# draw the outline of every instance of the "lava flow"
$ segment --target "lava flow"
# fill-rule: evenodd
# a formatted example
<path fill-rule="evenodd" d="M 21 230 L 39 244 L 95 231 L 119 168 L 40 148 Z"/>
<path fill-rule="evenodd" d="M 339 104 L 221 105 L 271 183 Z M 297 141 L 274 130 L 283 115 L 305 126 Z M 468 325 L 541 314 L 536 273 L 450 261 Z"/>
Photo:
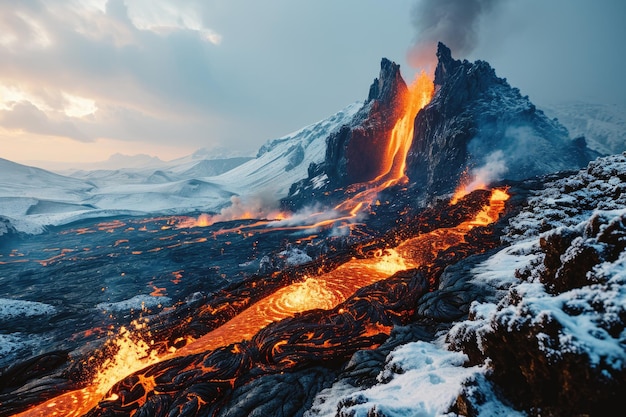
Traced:
<path fill-rule="evenodd" d="M 313 229 L 335 225 L 341 222 L 345 225 L 352 221 L 364 210 L 373 204 L 378 194 L 385 189 L 406 181 L 405 171 L 407 155 L 412 143 L 414 134 L 414 121 L 417 113 L 431 101 L 434 93 L 434 85 L 431 77 L 423 71 L 417 75 L 405 94 L 400 99 L 401 113 L 389 135 L 383 154 L 380 169 L 373 180 L 350 185 L 349 190 L 352 195 L 341 203 L 335 206 L 332 213 L 318 213 L 310 214 L 303 218 L 301 224 L 293 226 L 293 220 L 298 215 L 271 210 L 266 213 L 257 207 L 253 209 L 256 216 L 251 214 L 250 210 L 245 210 L 240 200 L 234 200 L 233 204 L 237 209 L 226 208 L 221 214 L 214 216 L 203 214 L 196 219 L 192 218 L 185 218 L 180 221 L 177 227 L 205 227 L 220 221 L 259 218 L 259 213 L 271 220 L 264 220 L 220 231 L 219 233 L 241 232 L 265 225 L 283 230 L 294 230 Z"/>
<path fill-rule="evenodd" d="M 220 327 L 176 352 L 175 356 L 199 353 L 250 338 L 269 323 L 290 317 L 299 312 L 315 309 L 331 309 L 345 300 L 359 289 L 388 277 L 397 272 L 432 263 L 439 253 L 463 241 L 468 231 L 478 226 L 486 226 L 497 220 L 504 209 L 505 202 L 509 197 L 505 190 L 496 189 L 492 191 L 489 203 L 473 219 L 463 222 L 455 227 L 438 229 L 407 240 L 396 247 L 377 251 L 364 258 L 354 258 L 329 272 L 283 288 L 253 305 Z"/>
<path fill-rule="evenodd" d="M 178 350 L 157 356 L 150 343 L 136 340 L 123 332 L 116 342 L 119 348 L 115 356 L 105 363 L 90 386 L 78 391 L 70 392 L 24 412 L 19 416 L 45 416 L 50 415 L 81 416 L 97 405 L 114 381 L 121 380 L 124 387 L 132 378 L 132 389 L 120 391 L 115 388 L 108 394 L 105 403 L 119 403 L 123 409 L 135 410 L 143 405 L 156 386 L 154 371 L 136 372 L 142 368 L 164 360 L 166 370 L 179 359 L 190 358 L 233 344 L 246 340 L 256 340 L 256 334 L 270 323 L 291 317 L 300 312 L 316 309 L 331 310 L 363 287 L 384 279 L 400 271 L 431 264 L 441 252 L 464 241 L 466 233 L 475 227 L 488 225 L 497 219 L 504 208 L 504 203 L 508 198 L 506 191 L 493 189 L 489 203 L 470 220 L 461 223 L 454 227 L 437 229 L 406 240 L 394 248 L 376 250 L 363 258 L 355 258 L 322 275 L 310 277 L 283 288 L 254 304 L 221 326 Z M 365 320 L 359 337 L 373 337 L 379 334 L 388 334 L 392 327 Z M 283 351 L 288 348 L 288 341 L 278 343 L 276 349 Z M 133 376 L 124 378 L 134 372 Z"/>

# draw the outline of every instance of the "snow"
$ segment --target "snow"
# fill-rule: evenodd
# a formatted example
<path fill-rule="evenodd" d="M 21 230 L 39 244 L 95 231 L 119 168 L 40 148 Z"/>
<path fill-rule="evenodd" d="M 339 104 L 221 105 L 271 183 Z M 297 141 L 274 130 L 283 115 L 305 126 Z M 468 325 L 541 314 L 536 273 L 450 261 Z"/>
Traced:
<path fill-rule="evenodd" d="M 625 105 L 592 103 L 575 101 L 573 102 L 564 102 L 547 106 L 543 109 L 549 117 L 557 117 L 561 123 L 567 127 L 572 137 L 585 136 L 589 147 L 603 154 L 613 154 L 626 151 L 626 109 Z"/>
<path fill-rule="evenodd" d="M 522 415 L 501 403 L 493 392 L 492 388 L 483 375 L 486 371 L 486 366 L 463 367 L 468 358 L 462 353 L 450 351 L 436 343 L 419 341 L 405 344 L 397 348 L 388 355 L 385 366 L 377 378 L 379 383 L 368 389 L 358 391 L 345 382 L 338 383 L 320 393 L 317 397 L 311 409 L 303 416 L 308 417 L 329 417 L 342 416 L 365 417 L 373 415 L 383 415 L 387 417 L 419 417 L 454 416 L 448 411 L 468 382 L 471 380 L 485 398 L 478 415 L 482 416 L 505 415 L 518 416 Z"/>
<path fill-rule="evenodd" d="M 166 163 L 140 155 L 136 157 L 117 157 L 111 162 L 138 161 L 142 167 L 112 170 L 74 171 L 70 177 L 0 159 L 0 216 L 5 216 L 17 231 L 34 234 L 43 232 L 48 225 L 60 225 L 87 218 L 116 215 L 181 214 L 197 211 L 218 212 L 231 204 L 231 197 L 238 195 L 249 197 L 262 196 L 262 200 L 275 202 L 286 196 L 292 183 L 305 178 L 310 164 L 321 162 L 325 156 L 327 136 L 349 122 L 364 103 L 356 102 L 330 117 L 281 138 L 269 141 L 260 149 L 257 157 L 246 161 L 216 160 L 203 151 L 188 157 Z M 240 164 L 219 175 L 213 175 L 220 166 Z"/>
<path fill-rule="evenodd" d="M 326 146 L 326 139 L 330 134 L 351 121 L 358 110 L 363 106 L 363 102 L 355 102 L 329 118 L 308 126 L 282 138 L 270 141 L 263 145 L 256 158 L 230 171 L 212 179 L 216 184 L 220 184 L 241 195 L 247 195 L 261 193 L 272 195 L 277 199 L 287 196 L 291 184 L 307 177 L 309 164 L 322 162 L 325 156 Z M 291 154 L 298 151 L 303 148 L 304 154 L 301 161 L 297 166 L 293 166 L 290 159 Z"/>
<path fill-rule="evenodd" d="M 44 303 L 38 302 L 0 298 L 0 321 L 11 320 L 17 318 L 21 318 L 43 316 L 55 314 L 57 311 L 55 307 Z"/>
<path fill-rule="evenodd" d="M 566 353 L 581 356 L 581 367 L 586 362 L 592 367 L 599 367 L 610 378 L 612 370 L 619 372 L 626 367 L 626 352 L 624 345 L 626 334 L 622 320 L 626 315 L 626 252 L 620 252 L 616 259 L 608 259 L 606 238 L 598 238 L 603 232 L 623 223 L 626 216 L 625 195 L 626 153 L 592 161 L 587 168 L 569 177 L 551 183 L 529 200 L 529 206 L 509 222 L 507 241 L 511 244 L 472 270 L 475 283 L 495 283 L 496 288 L 502 281 L 511 285 L 505 296 L 495 303 L 473 303 L 470 309 L 470 319 L 454 326 L 449 333 L 448 340 L 460 340 L 473 333 L 478 347 L 484 353 L 483 337 L 499 328 L 514 332 L 524 329 L 535 338 L 534 342 L 548 359 L 558 362 Z M 575 259 L 585 247 L 596 249 L 602 261 L 585 273 L 589 284 L 559 292 L 549 291 L 538 277 L 543 269 L 543 255 L 539 243 L 541 239 L 547 239 L 554 234 L 575 236 L 560 258 L 562 264 Z M 517 270 L 526 276 L 524 281 L 514 280 Z"/>
<path fill-rule="evenodd" d="M 0 333 L 0 367 L 8 366 L 14 357 L 22 352 L 31 352 L 38 347 L 43 340 L 42 337 L 35 335 L 16 332 L 17 333 L 4 334 Z"/>
<path fill-rule="evenodd" d="M 137 311 L 154 308 L 154 307 L 169 306 L 172 302 L 171 298 L 163 296 L 154 296 L 141 294 L 128 299 L 117 302 L 105 303 L 100 303 L 96 305 L 96 308 L 105 312 L 115 312 L 136 310 Z"/>
<path fill-rule="evenodd" d="M 505 248 L 493 255 L 485 261 L 476 266 L 471 272 L 473 277 L 472 282 L 478 285 L 487 285 L 497 289 L 507 289 L 517 281 L 513 272 L 522 267 L 529 264 L 538 258 L 536 252 L 538 248 L 536 241 L 523 241 Z"/>
<path fill-rule="evenodd" d="M 312 261 L 312 258 L 302 250 L 295 247 L 291 247 L 286 250 L 280 252 L 279 256 L 283 258 L 286 266 L 294 266 L 306 263 Z"/>

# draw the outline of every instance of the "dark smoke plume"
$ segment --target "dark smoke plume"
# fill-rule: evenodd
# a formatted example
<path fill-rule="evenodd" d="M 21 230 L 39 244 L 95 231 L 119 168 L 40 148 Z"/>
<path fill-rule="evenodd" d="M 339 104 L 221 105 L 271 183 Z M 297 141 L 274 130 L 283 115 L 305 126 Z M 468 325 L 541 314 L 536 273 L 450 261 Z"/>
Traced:
<path fill-rule="evenodd" d="M 492 11 L 496 5 L 503 2 L 503 0 L 420 0 L 413 8 L 411 19 L 413 25 L 417 31 L 415 42 L 408 52 L 408 62 L 415 68 L 429 68 L 434 62 L 437 42 L 440 41 L 447 45 L 458 56 L 464 57 L 476 47 L 478 38 L 478 24 L 483 16 Z"/>

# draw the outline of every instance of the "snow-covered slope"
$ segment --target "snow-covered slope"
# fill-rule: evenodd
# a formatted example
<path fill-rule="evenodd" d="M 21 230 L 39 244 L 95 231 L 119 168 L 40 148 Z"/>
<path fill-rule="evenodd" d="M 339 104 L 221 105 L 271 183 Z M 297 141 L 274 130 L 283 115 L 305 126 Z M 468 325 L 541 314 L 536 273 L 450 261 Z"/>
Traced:
<path fill-rule="evenodd" d="M 208 177 L 219 175 L 252 159 L 248 157 L 238 157 L 225 159 L 206 159 L 184 158 L 168 162 L 163 162 L 155 166 L 141 167 L 134 166 L 118 169 L 107 169 L 70 171 L 67 175 L 71 177 L 87 181 L 99 187 L 126 184 L 157 184 Z"/>
<path fill-rule="evenodd" d="M 588 146 L 598 152 L 608 155 L 626 151 L 626 107 L 622 105 L 592 103 L 577 101 L 544 106 L 545 113 L 551 117 L 555 117 L 568 128 L 572 137 L 585 136 Z"/>
<path fill-rule="evenodd" d="M 261 147 L 256 158 L 238 167 L 211 180 L 239 194 L 254 193 L 269 193 L 278 198 L 287 196 L 291 184 L 307 177 L 309 165 L 313 163 L 319 163 L 324 160 L 326 148 L 326 138 L 343 125 L 350 123 L 357 111 L 363 106 L 363 102 L 357 102 L 348 106 L 341 111 L 330 117 L 317 123 L 308 126 L 282 138 L 269 141 Z"/>
<path fill-rule="evenodd" d="M 49 172 L 42 169 L 27 166 L 19 164 L 0 158 L 0 196 L 5 197 L 33 197 L 79 203 L 83 200 L 94 187 L 94 185 L 82 180 L 67 177 Z"/>
<path fill-rule="evenodd" d="M 256 158 L 206 159 L 206 151 L 166 163 L 151 160 L 148 167 L 89 171 L 74 171 L 70 177 L 0 159 L 0 216 L 8 219 L 17 230 L 29 233 L 40 233 L 46 225 L 58 225 L 86 218 L 103 216 L 154 213 L 182 213 L 194 211 L 218 211 L 231 203 L 231 197 L 235 195 L 249 196 L 262 194 L 265 200 L 276 200 L 287 195 L 290 184 L 307 176 L 307 169 L 312 162 L 320 162 L 325 156 L 327 136 L 349 122 L 363 104 L 359 102 L 350 105 L 333 116 L 281 138 L 269 141 L 260 149 Z"/>

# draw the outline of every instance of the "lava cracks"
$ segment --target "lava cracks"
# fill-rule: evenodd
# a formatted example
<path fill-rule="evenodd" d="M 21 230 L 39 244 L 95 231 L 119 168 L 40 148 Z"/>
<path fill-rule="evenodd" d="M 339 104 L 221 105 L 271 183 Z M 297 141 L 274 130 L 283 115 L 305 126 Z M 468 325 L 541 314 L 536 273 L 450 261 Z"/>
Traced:
<path fill-rule="evenodd" d="M 379 347 L 388 337 L 393 327 L 410 323 L 416 320 L 421 297 L 427 293 L 437 291 L 439 279 L 446 266 L 457 262 L 472 254 L 480 253 L 497 246 L 496 239 L 490 239 L 479 226 L 467 233 L 481 237 L 465 239 L 439 252 L 429 264 L 396 273 L 390 277 L 361 288 L 343 302 L 329 310 L 316 309 L 296 314 L 292 317 L 272 323 L 260 330 L 248 341 L 233 344 L 210 351 L 175 357 L 148 367 L 125 378 L 114 386 L 103 401 L 88 413 L 88 417 L 103 416 L 180 416 L 219 415 L 227 403 L 232 403 L 234 393 L 254 384 L 257 379 L 294 374 L 303 371 L 323 368 L 331 372 L 341 368 L 356 351 Z M 254 400 L 260 408 L 272 398 L 257 392 Z"/>
<path fill-rule="evenodd" d="M 419 298 L 430 290 L 428 277 L 417 269 L 398 273 L 387 279 L 363 288 L 343 303 L 331 310 L 312 310 L 269 325 L 259 332 L 248 342 L 237 343 L 205 353 L 178 357 L 158 363 L 127 377 L 113 386 L 106 399 L 88 413 L 88 417 L 129 415 L 138 416 L 159 416 L 178 415 L 183 416 L 212 415 L 219 411 L 221 406 L 228 398 L 232 390 L 249 382 L 261 375 L 275 374 L 292 371 L 317 365 L 339 366 L 358 350 L 375 348 L 385 341 L 394 325 L 406 324 L 413 314 Z"/>
<path fill-rule="evenodd" d="M 210 296 L 199 296 L 151 319 L 148 326 L 139 330 L 138 337 L 148 340 L 154 351 L 164 355 L 161 361 L 125 377 L 114 385 L 99 403 L 85 415 L 92 416 L 192 416 L 221 414 L 244 416 L 238 408 L 244 402 L 246 410 L 264 410 L 260 415 L 284 415 L 284 407 L 302 410 L 309 398 L 322 388 L 322 381 L 328 381 L 356 351 L 376 348 L 388 338 L 393 326 L 407 324 L 419 319 L 420 300 L 425 293 L 438 293 L 439 279 L 445 268 L 473 254 L 483 252 L 498 245 L 498 239 L 492 225 L 488 227 L 475 222 L 485 210 L 493 207 L 493 194 L 487 191 L 476 191 L 452 206 L 442 201 L 419 213 L 408 214 L 386 233 L 349 245 L 340 244 L 313 262 L 269 275 L 252 277 Z M 326 273 L 344 274 L 342 268 L 353 261 L 359 266 L 354 272 L 361 282 L 333 308 L 294 312 L 291 317 L 260 326 L 248 332 L 228 330 L 227 322 L 234 318 L 242 318 L 261 300 L 289 286 L 306 290 L 307 277 L 323 278 Z M 385 262 L 384 273 L 372 280 L 374 271 L 360 270 L 360 263 L 367 264 L 390 255 L 394 248 L 412 257 L 418 244 L 431 253 L 418 259 L 423 264 L 409 262 L 395 274 Z M 76 361 L 63 378 L 81 382 L 94 371 L 89 361 Z M 443 228 L 460 237 L 433 251 L 428 234 L 438 235 Z M 50 415 L 59 405 L 56 399 L 37 407 L 41 414 L 30 408 L 28 415 Z M 272 399 L 266 394 L 268 385 L 274 390 L 282 386 L 280 395 Z M 212 337 L 224 329 L 230 334 L 223 342 Z M 88 357 L 108 357 L 106 348 Z M 276 305 L 281 309 L 295 300 Z M 83 403 L 84 410 L 96 403 Z M 79 416 L 86 412 L 77 410 L 73 415 Z M 293 392 L 298 398 L 291 398 L 287 392 Z"/>

